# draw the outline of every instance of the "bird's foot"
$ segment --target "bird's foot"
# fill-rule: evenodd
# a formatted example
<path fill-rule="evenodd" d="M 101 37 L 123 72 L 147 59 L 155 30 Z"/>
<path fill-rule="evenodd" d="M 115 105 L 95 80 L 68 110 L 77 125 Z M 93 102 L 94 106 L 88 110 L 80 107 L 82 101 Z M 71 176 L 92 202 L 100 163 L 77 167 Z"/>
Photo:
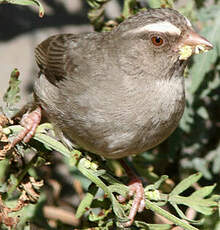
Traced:
<path fill-rule="evenodd" d="M 142 181 L 136 177 L 130 181 L 129 186 L 129 191 L 128 198 L 134 196 L 134 198 L 130 211 L 128 218 L 129 218 L 129 221 L 124 223 L 123 224 L 124 227 L 128 227 L 131 226 L 137 213 L 137 212 L 141 212 L 144 210 L 145 206 L 144 188 L 143 187 Z M 124 203 L 126 200 L 127 199 L 121 196 L 118 196 L 118 200 L 120 203 Z"/>
<path fill-rule="evenodd" d="M 34 136 L 36 129 L 39 124 L 41 120 L 41 108 L 39 107 L 38 106 L 35 110 L 30 113 L 28 113 L 24 114 L 22 118 L 20 123 L 24 128 L 13 140 L 11 144 L 13 146 L 14 146 L 19 142 L 23 140 L 25 143 L 29 142 L 30 139 Z"/>

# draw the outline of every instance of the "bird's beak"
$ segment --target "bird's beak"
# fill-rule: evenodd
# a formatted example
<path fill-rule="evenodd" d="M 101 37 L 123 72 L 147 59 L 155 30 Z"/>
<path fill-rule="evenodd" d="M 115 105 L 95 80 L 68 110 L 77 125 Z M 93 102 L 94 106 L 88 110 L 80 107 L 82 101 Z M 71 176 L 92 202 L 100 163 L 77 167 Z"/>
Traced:
<path fill-rule="evenodd" d="M 213 46 L 208 40 L 201 36 L 199 34 L 192 30 L 190 30 L 185 37 L 183 37 L 179 43 L 179 45 L 178 50 L 180 55 L 179 59 L 181 60 L 185 60 L 189 58 L 192 54 L 197 54 L 201 53 L 206 52 L 213 48 Z"/>

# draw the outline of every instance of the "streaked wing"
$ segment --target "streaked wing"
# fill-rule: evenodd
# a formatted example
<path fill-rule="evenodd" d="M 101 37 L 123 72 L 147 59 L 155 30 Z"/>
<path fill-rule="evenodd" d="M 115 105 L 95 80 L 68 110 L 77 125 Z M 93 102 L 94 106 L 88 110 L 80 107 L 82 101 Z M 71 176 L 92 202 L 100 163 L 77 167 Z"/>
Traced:
<path fill-rule="evenodd" d="M 35 55 L 36 61 L 40 69 L 41 73 L 42 73 L 47 77 L 50 82 L 54 84 L 58 81 L 63 79 L 64 77 L 68 76 L 68 72 L 70 71 L 74 71 L 74 69 L 70 70 L 70 68 L 74 68 L 74 62 L 73 64 L 74 59 L 69 52 L 73 43 L 77 42 L 78 38 L 78 35 L 70 34 L 63 34 L 61 35 L 55 35 L 50 37 L 38 45 L 35 50 Z"/>

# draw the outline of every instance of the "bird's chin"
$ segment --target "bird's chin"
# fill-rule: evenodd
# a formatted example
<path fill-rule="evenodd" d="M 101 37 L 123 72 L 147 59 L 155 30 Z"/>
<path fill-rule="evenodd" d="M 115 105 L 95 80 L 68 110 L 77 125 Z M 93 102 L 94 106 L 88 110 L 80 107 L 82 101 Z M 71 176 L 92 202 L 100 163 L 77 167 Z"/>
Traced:
<path fill-rule="evenodd" d="M 184 65 L 185 62 L 186 64 L 186 60 L 179 60 L 179 65 L 181 68 L 183 64 Z"/>
<path fill-rule="evenodd" d="M 188 63 L 188 59 L 186 60 L 178 60 L 177 63 L 177 67 L 178 65 L 181 72 L 182 74 L 183 72 L 186 67 Z"/>
<path fill-rule="evenodd" d="M 171 79 L 172 78 L 176 78 L 176 77 L 178 78 L 183 76 L 185 68 L 188 62 L 188 60 L 179 60 L 178 58 L 174 64 L 170 72 Z"/>
<path fill-rule="evenodd" d="M 189 58 L 185 59 L 182 59 L 178 58 L 177 62 L 179 63 L 179 66 L 183 67 L 181 66 L 186 67 L 187 64 L 189 60 Z"/>

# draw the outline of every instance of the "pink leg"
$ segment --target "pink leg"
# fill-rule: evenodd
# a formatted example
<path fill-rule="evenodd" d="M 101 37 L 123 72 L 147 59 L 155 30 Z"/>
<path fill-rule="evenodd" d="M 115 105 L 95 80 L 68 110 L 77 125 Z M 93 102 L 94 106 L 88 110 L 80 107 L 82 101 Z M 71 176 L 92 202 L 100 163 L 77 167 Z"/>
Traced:
<path fill-rule="evenodd" d="M 131 179 L 129 185 L 129 195 L 128 193 L 129 198 L 132 196 L 134 196 L 134 198 L 131 209 L 130 208 L 129 219 L 130 219 L 128 222 L 124 223 L 123 224 L 124 227 L 128 227 L 131 226 L 137 213 L 137 212 L 141 212 L 143 211 L 145 207 L 145 204 L 144 189 L 141 181 L 132 170 L 132 169 L 128 167 L 128 165 L 123 161 L 125 160 L 120 160 L 120 162 L 128 175 Z M 118 202 L 123 202 L 127 199 L 119 195 L 118 199 L 120 201 Z"/>
<path fill-rule="evenodd" d="M 34 136 L 36 129 L 39 124 L 41 120 L 41 108 L 39 107 L 38 106 L 35 110 L 30 113 L 24 114 L 20 123 L 24 128 L 24 130 L 19 133 L 14 139 L 11 144 L 14 146 L 19 142 L 23 140 L 26 143 Z"/>

